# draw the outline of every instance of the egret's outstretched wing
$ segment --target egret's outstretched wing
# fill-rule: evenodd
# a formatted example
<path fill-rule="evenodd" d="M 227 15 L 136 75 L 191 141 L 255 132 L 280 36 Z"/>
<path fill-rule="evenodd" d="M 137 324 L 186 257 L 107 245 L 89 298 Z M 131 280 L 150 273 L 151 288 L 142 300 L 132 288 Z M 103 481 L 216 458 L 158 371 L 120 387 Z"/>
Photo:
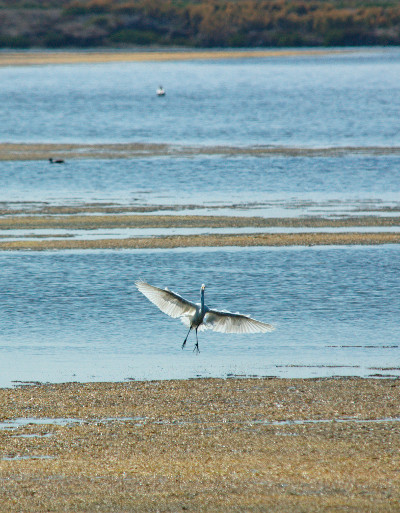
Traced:
<path fill-rule="evenodd" d="M 206 314 L 203 322 L 210 328 L 217 332 L 230 333 L 249 333 L 266 332 L 274 330 L 274 326 L 270 324 L 255 320 L 248 316 L 237 313 L 232 313 L 224 311 L 219 311 L 210 309 Z"/>
<path fill-rule="evenodd" d="M 142 281 L 137 281 L 135 284 L 140 292 L 142 293 L 163 312 L 170 316 L 170 317 L 177 318 L 184 316 L 190 316 L 194 314 L 196 310 L 196 305 L 188 301 L 177 294 L 167 289 L 162 289 L 148 284 Z"/>

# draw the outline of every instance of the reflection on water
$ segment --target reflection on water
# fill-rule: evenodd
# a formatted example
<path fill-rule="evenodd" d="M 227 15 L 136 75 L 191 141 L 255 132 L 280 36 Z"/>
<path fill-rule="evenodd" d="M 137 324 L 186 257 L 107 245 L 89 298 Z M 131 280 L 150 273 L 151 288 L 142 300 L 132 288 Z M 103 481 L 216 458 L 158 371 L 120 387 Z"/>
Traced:
<path fill-rule="evenodd" d="M 369 247 L 246 249 L 193 249 L 181 250 L 14 253 L 0 254 L 0 285 L 2 292 L 2 315 L 0 321 L 1 385 L 9 385 L 13 380 L 72 381 L 175 378 L 203 376 L 254 375 L 303 376 L 400 374 L 398 352 L 400 333 L 398 318 L 400 303 L 400 257 L 399 246 Z M 180 351 L 186 328 L 177 320 L 171 319 L 139 295 L 133 284 L 138 277 L 158 286 L 166 286 L 192 300 L 199 301 L 199 284 L 207 283 L 206 304 L 217 308 L 243 312 L 276 325 L 276 332 L 257 335 L 227 335 L 207 331 L 200 334 L 200 356 L 191 353 L 194 339 L 189 339 L 188 350 Z"/>

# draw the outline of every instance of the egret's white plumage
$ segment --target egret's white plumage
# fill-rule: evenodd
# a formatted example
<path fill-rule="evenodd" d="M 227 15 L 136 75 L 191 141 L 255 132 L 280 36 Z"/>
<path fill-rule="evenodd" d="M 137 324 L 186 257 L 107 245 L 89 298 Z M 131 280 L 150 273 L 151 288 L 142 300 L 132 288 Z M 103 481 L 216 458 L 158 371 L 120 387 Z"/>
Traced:
<path fill-rule="evenodd" d="M 171 317 L 180 319 L 189 329 L 182 346 L 184 347 L 191 329 L 195 328 L 196 332 L 196 341 L 195 350 L 199 351 L 198 347 L 197 330 L 211 329 L 218 332 L 229 333 L 255 333 L 272 331 L 275 328 L 270 324 L 259 321 L 243 314 L 217 310 L 208 308 L 204 302 L 204 298 L 205 284 L 201 288 L 201 302 L 196 304 L 185 299 L 181 296 L 167 289 L 162 289 L 148 284 L 142 281 L 136 281 L 136 285 L 139 291 L 143 294 L 163 312 Z"/>

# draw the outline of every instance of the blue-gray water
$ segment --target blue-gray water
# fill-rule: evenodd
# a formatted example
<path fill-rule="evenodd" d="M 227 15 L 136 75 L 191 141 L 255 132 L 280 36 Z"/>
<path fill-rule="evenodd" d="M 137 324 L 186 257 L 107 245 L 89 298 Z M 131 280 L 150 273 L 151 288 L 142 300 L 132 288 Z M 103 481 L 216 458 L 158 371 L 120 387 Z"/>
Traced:
<path fill-rule="evenodd" d="M 348 155 L 335 157 L 203 157 L 184 158 L 166 157 L 102 160 L 70 160 L 64 166 L 51 165 L 44 161 L 0 162 L 0 201 L 16 207 L 48 204 L 55 205 L 70 205 L 90 203 L 140 206 L 144 205 L 199 206 L 211 213 L 232 213 L 236 215 L 259 215 L 288 217 L 309 214 L 339 215 L 378 212 L 383 209 L 396 208 L 395 215 L 400 212 L 400 155 Z"/>
<path fill-rule="evenodd" d="M 67 380 L 140 379 L 240 375 L 314 376 L 329 375 L 399 375 L 400 325 L 400 246 L 379 246 L 375 247 L 347 247 L 262 249 L 188 249 L 184 250 L 0 253 L 0 288 L 2 293 L 0 385 L 14 380 L 62 381 Z M 201 282 L 207 283 L 206 296 L 208 305 L 250 314 L 259 319 L 276 324 L 276 332 L 259 335 L 228 335 L 206 331 L 200 333 L 200 356 L 192 352 L 194 337 L 185 351 L 180 350 L 187 328 L 178 321 L 164 315 L 135 289 L 133 281 L 139 277 L 159 286 L 167 286 L 188 298 L 197 301 Z"/>
<path fill-rule="evenodd" d="M 263 145 L 311 148 L 365 146 L 365 153 L 346 152 L 340 156 L 234 156 L 152 157 L 117 160 L 70 160 L 62 167 L 44 161 L 0 162 L 0 202 L 7 206 L 31 208 L 45 204 L 68 205 L 91 203 L 143 206 L 150 205 L 193 206 L 191 213 L 279 216 L 361 214 L 398 215 L 400 211 L 400 156 L 389 151 L 400 144 L 400 49 L 378 49 L 333 56 L 244 60 L 19 67 L 0 68 L 0 142 L 163 142 L 202 145 Z M 399 375 L 400 249 L 399 245 L 369 247 L 210 249 L 135 251 L 5 252 L 0 254 L 0 386 L 9 386 L 14 380 L 68 381 L 144 379 L 239 375 L 315 376 L 336 375 Z M 180 349 L 187 328 L 164 315 L 135 290 L 134 280 L 138 278 L 170 288 L 197 302 L 200 284 L 205 282 L 208 305 L 241 312 L 277 325 L 273 333 L 248 336 L 219 334 L 208 331 L 200 333 L 200 356 Z M 155 89 L 161 82 L 167 90 L 166 98 L 156 98 Z M 375 155 L 374 146 L 385 147 L 389 152 Z"/>
<path fill-rule="evenodd" d="M 359 50 L 332 55 L 215 61 L 120 63 L 17 67 L 1 68 L 0 73 L 0 140 L 28 142 L 116 142 L 147 141 L 186 144 L 260 144 L 299 147 L 354 146 L 387 146 L 400 145 L 398 114 L 400 110 L 400 50 L 388 49 Z M 159 99 L 154 92 L 160 83 L 166 88 L 167 96 Z"/>

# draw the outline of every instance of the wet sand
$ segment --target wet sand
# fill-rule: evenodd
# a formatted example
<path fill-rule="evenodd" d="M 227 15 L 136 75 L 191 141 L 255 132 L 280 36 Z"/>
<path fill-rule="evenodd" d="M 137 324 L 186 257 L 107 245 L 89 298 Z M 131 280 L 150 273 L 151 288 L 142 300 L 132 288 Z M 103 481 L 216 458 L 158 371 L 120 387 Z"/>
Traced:
<path fill-rule="evenodd" d="M 30 418 L 76 418 L 66 425 L 26 425 L 17 429 L 0 429 L 0 489 L 3 511 L 12 512 L 74 511 L 197 512 L 324 512 L 328 511 L 381 512 L 398 512 L 400 501 L 400 383 L 398 379 L 331 378 L 327 379 L 238 379 L 234 378 L 170 381 L 40 385 L 0 390 L 1 419 Z"/>

